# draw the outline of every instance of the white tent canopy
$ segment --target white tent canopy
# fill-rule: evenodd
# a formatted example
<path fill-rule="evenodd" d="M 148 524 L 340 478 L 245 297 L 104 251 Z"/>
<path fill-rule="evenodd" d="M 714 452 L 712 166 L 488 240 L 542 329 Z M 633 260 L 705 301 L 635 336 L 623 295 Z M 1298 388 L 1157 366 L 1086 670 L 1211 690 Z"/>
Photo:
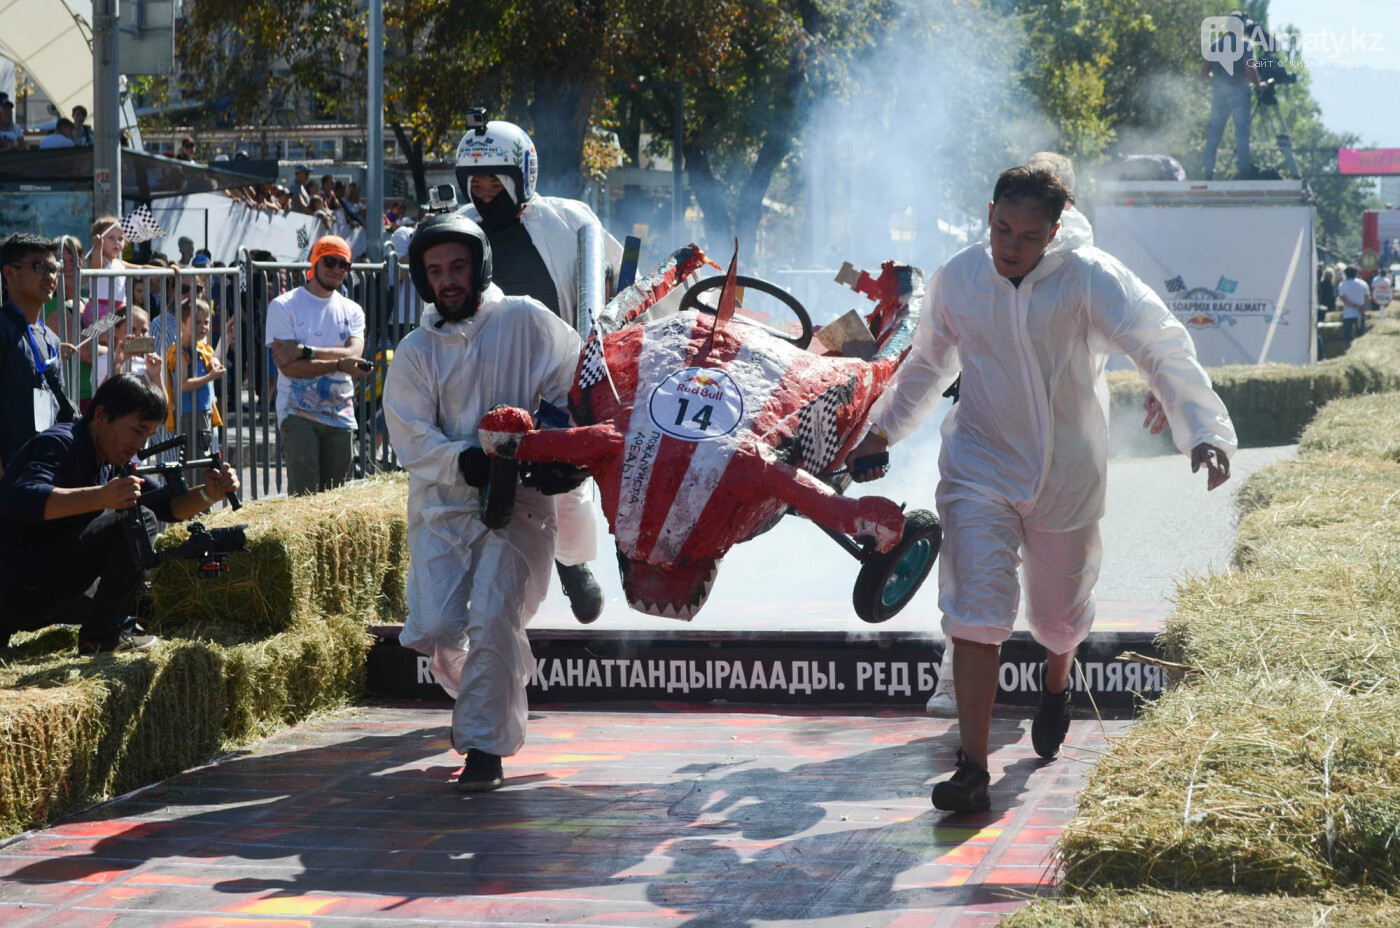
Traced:
<path fill-rule="evenodd" d="M 82 105 L 91 113 L 93 107 L 93 76 L 90 20 L 91 0 L 0 0 L 0 55 L 17 63 L 61 113 L 70 116 L 73 106 Z"/>

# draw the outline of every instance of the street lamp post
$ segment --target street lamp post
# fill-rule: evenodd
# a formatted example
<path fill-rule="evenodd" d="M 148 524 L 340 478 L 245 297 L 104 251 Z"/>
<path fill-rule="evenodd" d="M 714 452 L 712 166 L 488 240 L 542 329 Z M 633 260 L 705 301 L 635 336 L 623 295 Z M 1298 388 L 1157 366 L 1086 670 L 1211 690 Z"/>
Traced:
<path fill-rule="evenodd" d="M 93 87 L 94 93 L 93 206 L 95 215 L 121 215 L 121 192 L 119 64 L 117 19 L 119 11 L 119 0 L 93 0 Z"/>
<path fill-rule="evenodd" d="M 368 68 L 366 214 L 367 259 L 373 263 L 382 259 L 384 203 L 383 79 L 383 0 L 369 0 L 368 45 Z"/>
<path fill-rule="evenodd" d="M 664 84 L 672 90 L 674 103 L 673 116 L 673 152 L 672 157 L 673 191 L 672 217 L 673 221 L 672 242 L 678 246 L 683 241 L 685 203 L 682 165 L 683 149 L 684 91 L 680 81 L 669 81 Z"/>

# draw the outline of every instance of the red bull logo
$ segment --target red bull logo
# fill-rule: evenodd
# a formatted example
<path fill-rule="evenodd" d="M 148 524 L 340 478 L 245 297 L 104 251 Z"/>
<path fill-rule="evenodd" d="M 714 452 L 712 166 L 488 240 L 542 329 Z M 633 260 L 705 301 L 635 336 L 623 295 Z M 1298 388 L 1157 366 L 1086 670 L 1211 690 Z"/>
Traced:
<path fill-rule="evenodd" d="M 1217 323 L 1213 317 L 1202 314 L 1198 314 L 1187 318 L 1183 322 L 1188 327 L 1214 327 Z"/>

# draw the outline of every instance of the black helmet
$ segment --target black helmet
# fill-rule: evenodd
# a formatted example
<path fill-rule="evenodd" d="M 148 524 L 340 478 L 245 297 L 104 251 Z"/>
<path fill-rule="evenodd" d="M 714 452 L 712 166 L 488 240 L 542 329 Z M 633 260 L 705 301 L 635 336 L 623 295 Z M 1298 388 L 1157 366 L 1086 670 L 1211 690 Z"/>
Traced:
<path fill-rule="evenodd" d="M 479 302 L 481 294 L 491 282 L 492 262 L 489 242 L 484 232 L 474 221 L 458 213 L 447 213 L 432 216 L 417 226 L 409 245 L 408 256 L 411 277 L 415 288 L 425 303 L 436 303 L 436 297 L 427 280 L 423 262 L 426 251 L 434 246 L 449 242 L 465 243 L 473 253 L 473 291 L 474 299 L 469 312 L 474 312 Z"/>

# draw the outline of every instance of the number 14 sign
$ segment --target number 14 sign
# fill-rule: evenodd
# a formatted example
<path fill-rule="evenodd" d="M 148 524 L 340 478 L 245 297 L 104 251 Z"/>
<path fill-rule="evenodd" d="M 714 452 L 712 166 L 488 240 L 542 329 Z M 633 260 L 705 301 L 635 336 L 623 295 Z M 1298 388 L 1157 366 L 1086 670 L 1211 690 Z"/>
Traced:
<path fill-rule="evenodd" d="M 666 434 L 685 440 L 696 441 L 724 436 L 733 431 L 742 420 L 744 412 L 743 396 L 734 380 L 722 370 L 707 368 L 686 368 L 669 376 L 656 387 L 651 396 L 648 409 L 652 422 Z"/>

